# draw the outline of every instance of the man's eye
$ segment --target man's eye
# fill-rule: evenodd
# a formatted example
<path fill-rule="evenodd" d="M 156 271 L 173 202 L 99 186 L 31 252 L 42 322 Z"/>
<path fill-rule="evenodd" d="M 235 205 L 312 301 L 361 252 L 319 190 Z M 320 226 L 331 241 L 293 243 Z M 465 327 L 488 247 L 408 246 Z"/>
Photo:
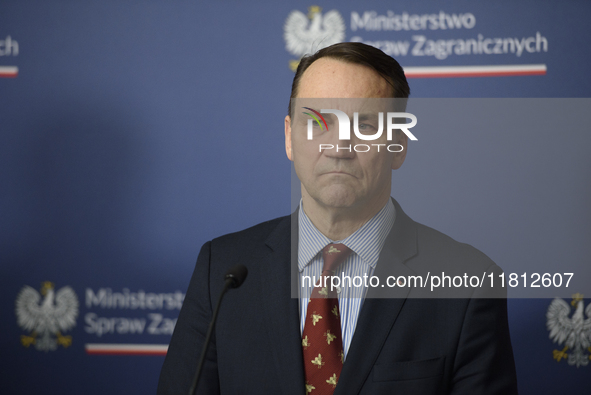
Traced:
<path fill-rule="evenodd" d="M 362 123 L 357 127 L 359 127 L 359 131 L 361 132 L 365 131 L 369 131 L 373 129 L 373 126 L 369 124 Z"/>

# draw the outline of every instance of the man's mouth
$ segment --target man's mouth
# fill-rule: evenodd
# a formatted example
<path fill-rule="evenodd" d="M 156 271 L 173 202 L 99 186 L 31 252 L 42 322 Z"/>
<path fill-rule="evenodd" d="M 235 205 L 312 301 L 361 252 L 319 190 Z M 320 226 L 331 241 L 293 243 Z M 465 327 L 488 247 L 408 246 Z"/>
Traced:
<path fill-rule="evenodd" d="M 324 175 L 346 175 L 354 177 L 352 173 L 346 171 L 340 170 L 333 170 L 331 171 L 330 171 L 322 173 Z"/>

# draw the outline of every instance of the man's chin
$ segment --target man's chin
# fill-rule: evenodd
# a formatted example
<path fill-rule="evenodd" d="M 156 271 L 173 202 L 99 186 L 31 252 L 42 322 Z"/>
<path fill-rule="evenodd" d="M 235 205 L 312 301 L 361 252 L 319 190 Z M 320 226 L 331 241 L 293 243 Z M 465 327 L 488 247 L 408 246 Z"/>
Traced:
<path fill-rule="evenodd" d="M 350 208 L 356 205 L 358 198 L 354 192 L 351 188 L 332 188 L 329 190 L 324 191 L 315 199 L 318 203 L 318 204 L 327 208 L 341 209 L 345 209 Z"/>

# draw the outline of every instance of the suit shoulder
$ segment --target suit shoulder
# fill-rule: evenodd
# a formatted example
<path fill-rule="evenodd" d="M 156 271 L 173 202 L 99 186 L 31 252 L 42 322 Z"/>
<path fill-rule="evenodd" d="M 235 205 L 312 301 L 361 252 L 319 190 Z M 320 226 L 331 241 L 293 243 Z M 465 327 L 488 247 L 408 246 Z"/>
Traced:
<path fill-rule="evenodd" d="M 289 216 L 284 216 L 260 223 L 246 229 L 220 236 L 212 240 L 212 246 L 216 247 L 231 246 L 241 246 L 243 249 L 245 246 L 257 244 L 265 242 L 269 236 L 277 230 L 283 230 L 284 227 L 286 232 L 290 229 L 291 217 Z M 289 233 L 285 233 L 289 236 Z"/>
<path fill-rule="evenodd" d="M 469 244 L 460 242 L 445 234 L 428 226 L 416 222 L 417 228 L 417 236 L 419 251 L 418 256 L 438 257 L 437 260 L 441 262 L 446 262 L 457 268 L 461 267 L 473 270 L 487 270 L 495 265 L 494 261 L 481 251 Z"/>

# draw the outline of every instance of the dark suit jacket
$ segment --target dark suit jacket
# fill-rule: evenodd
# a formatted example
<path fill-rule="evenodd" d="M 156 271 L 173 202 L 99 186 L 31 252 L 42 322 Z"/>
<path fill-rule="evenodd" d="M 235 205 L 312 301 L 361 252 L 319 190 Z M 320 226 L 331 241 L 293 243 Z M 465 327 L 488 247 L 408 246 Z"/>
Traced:
<path fill-rule="evenodd" d="M 158 394 L 187 394 L 194 373 L 214 306 L 223 286 L 223 277 L 229 267 L 241 263 L 248 267 L 249 276 L 241 288 L 228 292 L 222 306 L 198 390 L 201 394 L 304 394 L 304 375 L 301 346 L 298 300 L 290 297 L 291 278 L 297 276 L 296 263 L 290 265 L 290 258 L 297 258 L 297 248 L 291 248 L 290 232 L 297 232 L 297 216 L 292 215 L 260 224 L 252 228 L 215 239 L 202 247 L 162 370 L 158 390 Z M 389 298 L 379 298 L 383 289 L 370 288 L 361 311 L 353 339 L 334 394 L 517 394 L 516 376 L 507 320 L 506 299 L 484 299 L 474 296 L 482 289 L 462 288 L 457 296 L 467 296 L 453 299 L 423 298 L 431 294 L 424 289 L 404 287 L 392 289 Z M 469 273 L 500 273 L 500 269 L 481 252 L 411 220 L 395 201 L 396 220 L 383 248 L 374 274 L 384 281 L 385 276 L 422 274 L 432 270 L 444 271 L 451 266 Z"/>

